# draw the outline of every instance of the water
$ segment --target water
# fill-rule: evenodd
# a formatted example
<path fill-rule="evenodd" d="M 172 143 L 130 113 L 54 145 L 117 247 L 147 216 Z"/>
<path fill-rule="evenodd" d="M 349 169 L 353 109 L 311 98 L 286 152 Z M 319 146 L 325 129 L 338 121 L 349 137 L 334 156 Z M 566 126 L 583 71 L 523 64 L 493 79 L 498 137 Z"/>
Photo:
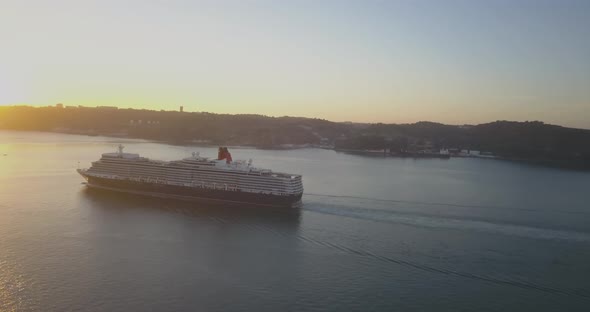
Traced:
<path fill-rule="evenodd" d="M 198 149 L 203 155 L 216 155 L 216 149 L 180 147 L 134 140 L 41 133 L 0 132 L 0 311 L 79 311 L 274 311 L 297 310 L 322 311 L 508 311 L 589 311 L 590 303 L 590 173 L 560 170 L 492 160 L 464 159 L 445 160 L 373 158 L 342 154 L 327 150 L 266 151 L 249 149 L 233 149 L 234 159 L 254 159 L 256 165 L 304 175 L 305 193 L 301 209 L 283 209 L 212 206 L 87 190 L 74 169 L 88 166 L 104 152 L 114 151 L 118 143 L 126 144 L 126 150 L 166 161 L 183 157 Z"/>

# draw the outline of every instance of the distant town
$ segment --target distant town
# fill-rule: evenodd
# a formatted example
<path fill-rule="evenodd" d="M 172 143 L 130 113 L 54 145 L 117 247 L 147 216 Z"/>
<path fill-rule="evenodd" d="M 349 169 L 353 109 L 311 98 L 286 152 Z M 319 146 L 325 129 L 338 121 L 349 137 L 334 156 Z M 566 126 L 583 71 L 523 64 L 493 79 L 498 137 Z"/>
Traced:
<path fill-rule="evenodd" d="M 548 124 L 538 121 L 523 122 L 499 121 L 477 125 L 448 125 L 432 122 L 421 122 L 410 124 L 375 124 L 344 122 L 333 122 L 321 119 L 294 117 L 272 117 L 260 115 L 236 115 L 201 112 L 186 112 L 181 105 L 177 111 L 130 109 L 120 109 L 114 106 L 87 107 L 59 104 L 46 107 L 14 106 L 0 107 L 0 129 L 31 131 L 44 131 L 94 136 L 99 135 L 153 140 L 177 144 L 244 146 L 266 149 L 322 148 L 335 150 L 340 152 L 382 157 L 440 158 L 461 157 L 496 158 L 580 169 L 590 169 L 590 130 L 569 128 Z"/>

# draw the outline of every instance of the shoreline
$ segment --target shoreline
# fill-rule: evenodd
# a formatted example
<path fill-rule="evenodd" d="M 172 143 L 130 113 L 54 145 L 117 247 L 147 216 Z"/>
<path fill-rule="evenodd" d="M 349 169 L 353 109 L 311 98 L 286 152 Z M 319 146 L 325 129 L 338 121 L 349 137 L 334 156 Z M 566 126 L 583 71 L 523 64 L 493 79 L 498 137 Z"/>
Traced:
<path fill-rule="evenodd" d="M 294 145 L 289 147 L 281 146 L 274 146 L 270 147 L 266 146 L 261 146 L 238 144 L 234 145 L 225 143 L 216 144 L 212 143 L 178 140 L 162 140 L 131 136 L 127 134 L 117 133 L 89 133 L 85 131 L 68 131 L 46 130 L 34 130 L 12 129 L 0 128 L 0 131 L 13 132 L 59 134 L 84 136 L 89 137 L 101 137 L 119 139 L 142 140 L 148 142 L 172 145 L 177 146 L 195 146 L 216 148 L 220 146 L 226 146 L 235 149 L 247 149 L 270 150 L 293 150 L 309 148 L 318 148 L 327 149 L 326 147 L 314 146 L 310 144 L 298 145 L 300 146 Z"/>
<path fill-rule="evenodd" d="M 51 130 L 47 131 L 39 130 L 8 129 L 0 127 L 0 131 L 51 133 L 57 134 L 76 135 L 91 137 L 98 137 L 96 136 L 119 139 L 143 140 L 147 142 L 165 144 L 176 146 L 186 146 L 207 147 L 214 148 L 220 146 L 226 146 L 235 149 L 250 149 L 280 151 L 298 150 L 308 148 L 331 150 L 338 153 L 344 153 L 352 155 L 367 157 L 407 158 L 416 159 L 439 159 L 446 160 L 454 158 L 471 158 L 514 162 L 516 163 L 551 168 L 583 172 L 590 172 L 590 165 L 581 162 L 573 163 L 567 160 L 551 159 L 542 159 L 510 157 L 495 155 L 494 157 L 466 156 L 449 155 L 449 157 L 440 157 L 425 155 L 416 156 L 414 155 L 397 155 L 389 153 L 384 150 L 368 150 L 346 149 L 339 149 L 334 147 L 320 146 L 315 146 L 311 144 L 280 146 L 259 146 L 239 144 L 234 145 L 230 144 L 218 144 L 179 140 L 159 140 L 132 136 L 118 132 L 112 133 L 105 133 L 82 131 L 65 131 Z"/>

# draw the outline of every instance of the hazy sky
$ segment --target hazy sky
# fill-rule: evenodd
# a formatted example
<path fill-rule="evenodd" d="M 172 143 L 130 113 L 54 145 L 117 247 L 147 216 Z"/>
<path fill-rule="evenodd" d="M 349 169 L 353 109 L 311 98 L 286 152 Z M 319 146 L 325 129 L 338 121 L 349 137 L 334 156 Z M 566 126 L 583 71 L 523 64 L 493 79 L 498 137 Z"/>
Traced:
<path fill-rule="evenodd" d="M 60 102 L 66 105 L 114 105 L 123 107 L 176 110 L 181 104 L 189 111 L 319 117 L 337 121 L 384 122 L 411 122 L 427 120 L 458 124 L 502 120 L 537 120 L 590 129 L 590 1 L 497 0 L 367 1 L 168 1 L 0 0 L 0 104 L 52 105 Z"/>

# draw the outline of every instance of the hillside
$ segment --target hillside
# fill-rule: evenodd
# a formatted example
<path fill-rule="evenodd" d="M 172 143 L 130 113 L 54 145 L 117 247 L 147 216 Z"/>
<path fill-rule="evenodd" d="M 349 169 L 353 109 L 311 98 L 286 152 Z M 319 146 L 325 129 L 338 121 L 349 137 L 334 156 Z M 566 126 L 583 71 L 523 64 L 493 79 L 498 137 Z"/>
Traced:
<path fill-rule="evenodd" d="M 340 123 L 319 119 L 288 117 L 271 117 L 259 115 L 235 115 L 198 112 L 156 111 L 149 110 L 121 109 L 110 107 L 47 107 L 9 106 L 0 108 L 0 129 L 46 131 L 99 135 L 112 135 L 164 141 L 183 144 L 192 143 L 219 145 L 246 145 L 261 148 L 281 148 L 308 145 L 333 145 L 337 148 L 358 150 L 377 149 L 399 150 L 404 149 L 432 149 L 449 148 L 485 151 L 504 158 L 533 161 L 584 168 L 590 168 L 590 130 L 576 129 L 546 124 L 539 122 L 519 122 L 501 121 L 471 126 L 458 126 L 429 122 L 420 122 L 412 124 L 364 124 Z"/>

